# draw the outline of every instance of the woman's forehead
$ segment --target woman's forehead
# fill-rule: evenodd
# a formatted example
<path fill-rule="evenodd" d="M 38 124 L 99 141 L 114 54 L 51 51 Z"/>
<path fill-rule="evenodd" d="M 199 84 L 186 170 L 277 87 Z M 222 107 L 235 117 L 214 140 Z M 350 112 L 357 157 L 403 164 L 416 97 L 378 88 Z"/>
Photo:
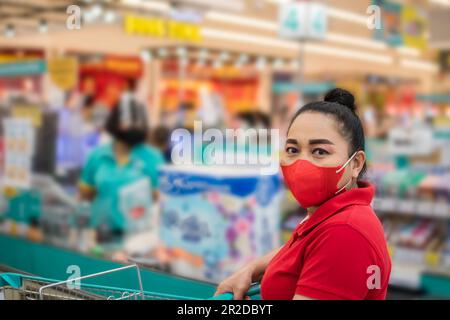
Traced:
<path fill-rule="evenodd" d="M 288 138 L 299 139 L 313 139 L 324 138 L 330 140 L 342 140 L 344 139 L 339 132 L 335 120 L 330 116 L 315 112 L 306 112 L 301 114 L 295 119 L 290 128 L 288 134 Z"/>

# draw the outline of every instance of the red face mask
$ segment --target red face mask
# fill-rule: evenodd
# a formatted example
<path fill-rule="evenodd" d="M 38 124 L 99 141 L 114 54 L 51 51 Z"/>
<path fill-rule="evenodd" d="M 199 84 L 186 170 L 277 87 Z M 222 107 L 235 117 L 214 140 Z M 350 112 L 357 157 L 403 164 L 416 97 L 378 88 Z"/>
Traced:
<path fill-rule="evenodd" d="M 344 172 L 344 169 L 356 155 L 356 151 L 347 161 L 344 165 L 335 167 L 323 167 L 317 166 L 310 162 L 309 161 L 300 159 L 289 165 L 284 166 L 282 165 L 281 167 L 286 184 L 291 191 L 293 195 L 303 208 L 308 208 L 313 206 L 317 206 L 329 199 L 345 190 L 345 189 L 351 180 L 343 187 L 338 189 L 337 185 Z"/>

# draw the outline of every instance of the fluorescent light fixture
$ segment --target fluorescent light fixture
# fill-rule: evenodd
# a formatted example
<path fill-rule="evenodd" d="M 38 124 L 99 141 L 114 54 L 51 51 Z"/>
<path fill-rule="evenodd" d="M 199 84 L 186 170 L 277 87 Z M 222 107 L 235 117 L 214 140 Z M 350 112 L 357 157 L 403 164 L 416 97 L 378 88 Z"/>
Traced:
<path fill-rule="evenodd" d="M 171 8 L 171 6 L 167 3 L 155 1 L 130 0 L 121 0 L 121 4 L 128 6 L 152 11 L 165 12 L 169 12 Z"/>
<path fill-rule="evenodd" d="M 401 47 L 397 47 L 396 50 L 398 53 L 414 57 L 419 57 L 420 55 L 420 50 L 416 49 L 417 48 L 413 48 L 402 46 Z"/>
<path fill-rule="evenodd" d="M 186 6 L 205 6 L 209 8 L 214 8 L 218 10 L 226 10 L 230 11 L 241 12 L 245 9 L 244 4 L 245 1 L 239 0 L 214 1 L 210 0 L 179 0 L 173 2 L 177 3 L 182 4 Z"/>
<path fill-rule="evenodd" d="M 450 0 L 430 0 L 430 3 L 440 5 L 446 6 L 450 6 Z"/>
<path fill-rule="evenodd" d="M 371 40 L 364 38 L 360 37 L 348 36 L 347 35 L 328 32 L 326 35 L 325 40 L 332 42 L 333 42 L 352 45 L 370 48 L 373 49 L 385 49 L 389 48 L 387 44 L 379 41 Z"/>
<path fill-rule="evenodd" d="M 403 59 L 400 61 L 400 65 L 405 68 L 408 68 L 420 70 L 432 72 L 437 72 L 439 68 L 437 64 L 427 61 L 419 60 Z"/>
<path fill-rule="evenodd" d="M 328 12 L 328 16 L 331 17 L 349 22 L 357 23 L 366 25 L 367 20 L 367 16 L 363 14 L 360 14 L 344 10 L 332 7 L 328 7 L 327 12 Z"/>
<path fill-rule="evenodd" d="M 218 69 L 222 67 L 222 62 L 219 60 L 215 60 L 213 64 L 213 68 L 216 69 Z"/>
<path fill-rule="evenodd" d="M 276 31 L 278 28 L 278 24 L 275 22 L 259 19 L 245 17 L 238 15 L 234 14 L 224 13 L 214 11 L 210 11 L 205 14 L 205 18 L 212 21 L 217 21 L 222 22 L 239 25 L 248 27 L 252 27 L 260 29 L 264 29 L 270 31 Z"/>
<path fill-rule="evenodd" d="M 283 40 L 279 40 L 273 37 L 261 36 L 236 32 L 225 31 L 213 28 L 202 28 L 202 36 L 205 38 L 210 38 L 214 40 L 226 40 L 242 42 L 254 44 L 258 45 L 262 45 L 275 47 L 287 49 L 298 50 L 299 44 L 295 42 L 291 41 Z"/>
<path fill-rule="evenodd" d="M 327 45 L 311 44 L 305 44 L 305 51 L 307 52 L 324 55 L 360 60 L 365 61 L 374 62 L 384 64 L 392 64 L 393 62 L 392 57 L 381 54 L 377 54 L 369 53 L 364 51 L 356 50 L 344 49 L 332 46 Z"/>

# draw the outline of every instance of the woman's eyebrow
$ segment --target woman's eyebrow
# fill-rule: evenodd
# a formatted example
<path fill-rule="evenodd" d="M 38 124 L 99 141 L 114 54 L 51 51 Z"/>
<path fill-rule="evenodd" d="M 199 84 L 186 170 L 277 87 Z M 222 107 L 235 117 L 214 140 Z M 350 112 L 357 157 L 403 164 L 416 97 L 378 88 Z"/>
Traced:
<path fill-rule="evenodd" d="M 309 140 L 309 142 L 310 145 L 323 144 L 327 144 L 334 145 L 334 143 L 329 140 L 325 139 L 313 139 Z"/>
<path fill-rule="evenodd" d="M 286 144 L 293 144 L 298 145 L 298 141 L 295 139 L 287 139 L 286 142 Z"/>

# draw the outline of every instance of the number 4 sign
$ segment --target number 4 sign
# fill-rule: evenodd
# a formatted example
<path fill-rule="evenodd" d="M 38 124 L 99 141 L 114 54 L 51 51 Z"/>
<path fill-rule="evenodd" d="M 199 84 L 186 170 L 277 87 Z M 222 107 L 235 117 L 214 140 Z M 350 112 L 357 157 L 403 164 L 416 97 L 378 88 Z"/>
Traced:
<path fill-rule="evenodd" d="M 327 15 L 326 6 L 319 3 L 300 2 L 298 3 L 294 2 L 284 4 L 280 7 L 279 16 L 279 35 L 283 37 L 294 39 L 323 39 L 327 30 Z"/>

